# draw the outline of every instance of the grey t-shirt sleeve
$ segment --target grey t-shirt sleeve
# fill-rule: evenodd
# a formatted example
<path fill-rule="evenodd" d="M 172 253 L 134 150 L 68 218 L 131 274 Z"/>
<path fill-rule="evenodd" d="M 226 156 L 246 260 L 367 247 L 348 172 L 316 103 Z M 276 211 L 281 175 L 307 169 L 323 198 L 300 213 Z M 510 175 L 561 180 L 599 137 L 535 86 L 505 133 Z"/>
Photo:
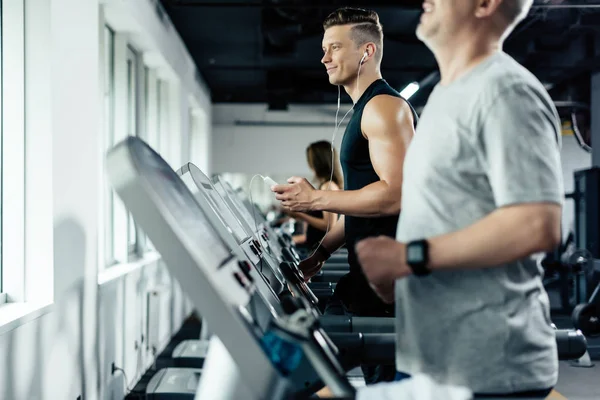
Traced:
<path fill-rule="evenodd" d="M 506 87 L 483 108 L 479 142 L 482 147 L 482 158 L 497 207 L 520 203 L 549 201 L 563 204 L 563 193 L 562 170 L 560 159 L 560 146 L 561 140 L 557 114 L 549 97 L 532 85 L 521 82 Z"/>

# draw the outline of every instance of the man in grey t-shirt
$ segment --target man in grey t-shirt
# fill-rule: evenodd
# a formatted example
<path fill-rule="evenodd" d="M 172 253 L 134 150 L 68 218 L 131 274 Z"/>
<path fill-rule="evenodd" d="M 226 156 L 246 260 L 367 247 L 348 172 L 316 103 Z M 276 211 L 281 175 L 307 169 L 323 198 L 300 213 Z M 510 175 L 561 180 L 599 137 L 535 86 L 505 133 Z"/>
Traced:
<path fill-rule="evenodd" d="M 543 85 L 529 72 L 501 50 L 502 42 L 531 7 L 531 0 L 426 0 L 417 35 L 433 52 L 440 66 L 441 80 L 430 96 L 405 159 L 400 216 L 396 240 L 380 237 L 363 240 L 356 247 L 363 271 L 380 297 L 389 302 L 396 300 L 396 370 L 409 375 L 423 373 L 430 375 L 439 382 L 467 386 L 477 394 L 507 395 L 515 393 L 544 398 L 557 381 L 558 365 L 555 337 L 551 324 L 548 298 L 542 284 L 541 274 L 531 256 L 539 252 L 550 251 L 559 243 L 563 188 L 560 158 L 560 135 L 558 115 Z"/>

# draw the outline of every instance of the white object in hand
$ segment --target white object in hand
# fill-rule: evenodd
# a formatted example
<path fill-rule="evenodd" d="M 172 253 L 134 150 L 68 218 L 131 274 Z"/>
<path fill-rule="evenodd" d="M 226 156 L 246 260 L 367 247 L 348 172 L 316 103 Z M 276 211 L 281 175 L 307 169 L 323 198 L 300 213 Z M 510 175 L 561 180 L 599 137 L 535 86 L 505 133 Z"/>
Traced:
<path fill-rule="evenodd" d="M 268 177 L 263 177 L 264 182 L 270 186 L 274 186 L 279 184 L 278 183 L 274 181 L 274 180 L 267 176 Z"/>

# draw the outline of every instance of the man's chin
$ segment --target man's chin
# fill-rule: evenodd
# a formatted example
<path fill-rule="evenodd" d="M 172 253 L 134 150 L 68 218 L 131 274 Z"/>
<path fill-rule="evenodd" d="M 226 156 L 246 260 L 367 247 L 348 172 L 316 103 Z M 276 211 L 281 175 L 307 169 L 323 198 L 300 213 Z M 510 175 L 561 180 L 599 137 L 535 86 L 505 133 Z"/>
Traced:
<path fill-rule="evenodd" d="M 344 82 L 340 80 L 330 76 L 329 81 L 331 85 L 340 86 L 344 86 Z"/>

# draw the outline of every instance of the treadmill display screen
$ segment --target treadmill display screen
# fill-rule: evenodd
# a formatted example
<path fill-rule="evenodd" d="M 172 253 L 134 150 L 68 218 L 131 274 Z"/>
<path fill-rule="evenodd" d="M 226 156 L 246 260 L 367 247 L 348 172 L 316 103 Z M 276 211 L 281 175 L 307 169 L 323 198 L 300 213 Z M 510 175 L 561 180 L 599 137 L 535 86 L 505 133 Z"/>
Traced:
<path fill-rule="evenodd" d="M 228 190 L 227 185 L 228 184 L 221 182 L 220 177 L 215 186 L 220 189 L 219 193 L 224 197 L 228 198 L 231 204 L 233 204 L 237 211 L 244 220 L 246 224 L 252 231 L 254 233 L 257 229 L 258 222 L 243 205 L 236 196 L 232 196 Z"/>
<path fill-rule="evenodd" d="M 140 166 L 144 176 L 172 216 L 177 222 L 178 228 L 183 229 L 193 242 L 198 244 L 197 249 L 200 253 L 207 266 L 217 268 L 231 258 L 231 251 L 212 227 L 190 191 L 175 172 L 152 150 L 137 141 L 132 149 L 136 163 Z"/>
<path fill-rule="evenodd" d="M 208 177 L 198 168 L 192 164 L 189 164 L 189 172 L 196 186 L 201 186 L 208 201 L 211 207 L 220 217 L 229 230 L 232 232 L 235 237 L 238 244 L 243 243 L 249 236 L 245 231 L 238 220 L 220 195 L 213 186 Z"/>

